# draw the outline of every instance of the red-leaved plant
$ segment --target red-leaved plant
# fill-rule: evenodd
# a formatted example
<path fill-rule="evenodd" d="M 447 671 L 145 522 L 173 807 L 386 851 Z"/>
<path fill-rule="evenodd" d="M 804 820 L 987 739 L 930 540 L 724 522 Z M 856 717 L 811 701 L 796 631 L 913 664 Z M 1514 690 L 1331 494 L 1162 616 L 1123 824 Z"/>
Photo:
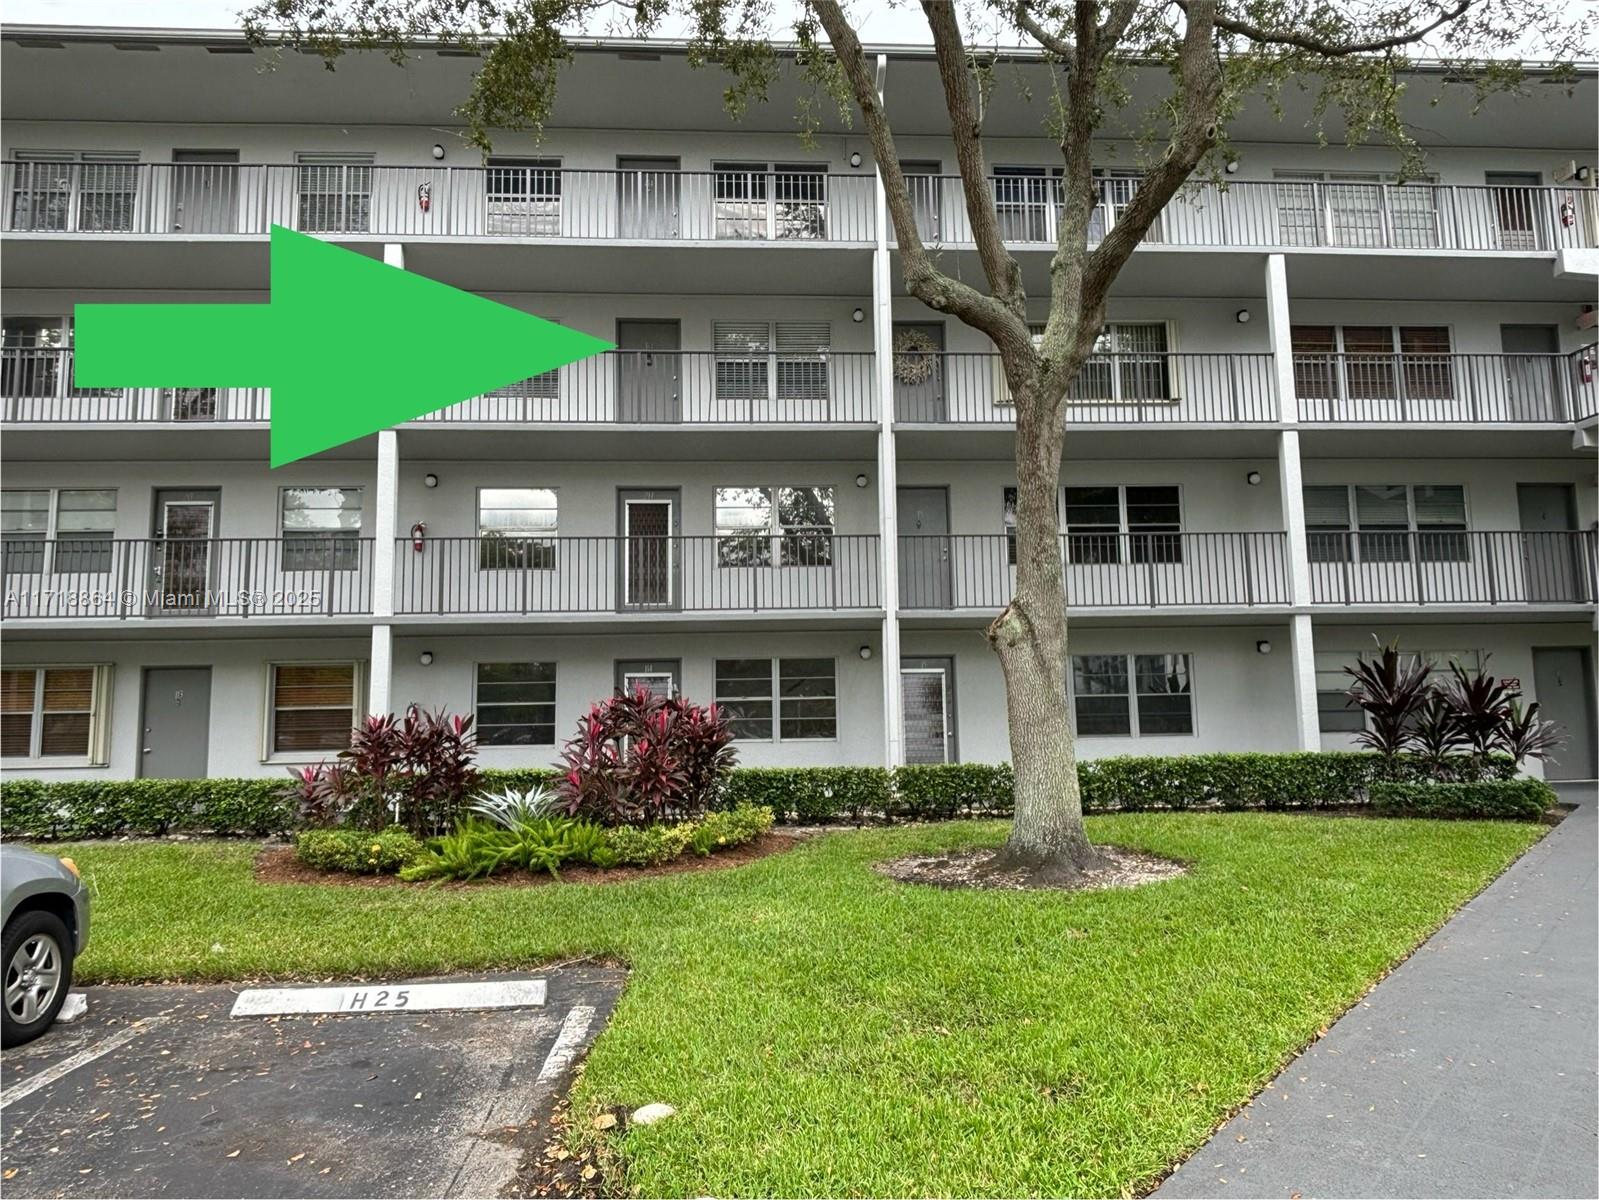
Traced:
<path fill-rule="evenodd" d="M 723 710 L 714 705 L 698 706 L 678 696 L 662 697 L 641 686 L 592 706 L 579 720 L 577 735 L 564 745 L 561 756 L 564 772 L 557 789 L 566 812 L 610 826 L 699 819 L 714 800 L 737 759 L 731 728 Z"/>
<path fill-rule="evenodd" d="M 303 823 L 314 826 L 347 825 L 375 831 L 395 822 L 420 837 L 451 828 L 461 806 L 478 785 L 473 717 L 425 712 L 412 704 L 403 716 L 368 716 L 353 729 L 350 747 L 339 752 L 336 762 L 291 769 L 287 794 L 297 803 Z"/>

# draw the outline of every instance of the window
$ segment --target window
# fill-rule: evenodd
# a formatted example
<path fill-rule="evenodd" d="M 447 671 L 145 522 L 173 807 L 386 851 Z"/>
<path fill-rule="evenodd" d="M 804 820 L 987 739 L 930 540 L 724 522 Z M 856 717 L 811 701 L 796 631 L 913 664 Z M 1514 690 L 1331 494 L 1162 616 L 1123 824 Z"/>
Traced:
<path fill-rule="evenodd" d="M 349 746 L 358 706 L 358 673 L 356 663 L 319 663 L 275 664 L 270 669 L 270 753 L 289 754 L 340 750 Z"/>
<path fill-rule="evenodd" d="M 475 709 L 478 740 L 481 745 L 508 745 L 525 746 L 554 744 L 556 667 L 554 663 L 523 662 L 519 663 L 479 663 L 476 668 L 476 696 Z"/>
<path fill-rule="evenodd" d="M 826 658 L 718 659 L 715 663 L 715 702 L 728 711 L 735 737 L 744 740 L 773 740 L 774 716 L 778 741 L 821 740 L 837 739 L 836 673 L 834 660 Z"/>
<path fill-rule="evenodd" d="M 1450 329 L 1440 326 L 1363 326 L 1297 325 L 1290 327 L 1297 395 L 1305 399 L 1390 400 L 1394 399 L 1447 400 L 1455 398 Z"/>
<path fill-rule="evenodd" d="M 826 322 L 714 322 L 713 343 L 716 359 L 716 395 L 719 400 L 826 400 L 828 393 L 828 357 L 830 346 L 830 325 Z"/>
<path fill-rule="evenodd" d="M 1343 668 L 1353 665 L 1361 653 L 1350 651 L 1315 651 L 1314 660 L 1319 731 L 1326 733 L 1356 733 L 1366 728 L 1363 711 L 1348 699 L 1347 693 L 1352 681 Z M 1435 679 L 1440 673 L 1447 674 L 1450 662 L 1457 662 L 1468 671 L 1478 669 L 1483 658 L 1479 650 L 1420 650 L 1403 652 L 1407 661 L 1421 660 L 1433 666 Z"/>
<path fill-rule="evenodd" d="M 528 569 L 551 570 L 556 567 L 557 499 L 555 489 L 519 487 L 515 488 L 480 488 L 478 493 L 479 563 L 481 569 Z"/>
<path fill-rule="evenodd" d="M 490 156 L 486 163 L 485 182 L 487 205 L 487 232 L 496 235 L 558 236 L 561 232 L 562 169 L 560 160 L 553 158 L 519 158 Z"/>
<path fill-rule="evenodd" d="M 1002 497 L 1002 519 L 1006 540 L 1007 565 L 1016 566 L 1017 556 L 1016 527 L 1018 496 L 1018 489 L 1014 487 L 1004 487 Z"/>
<path fill-rule="evenodd" d="M 1188 735 L 1194 732 L 1190 656 L 1186 654 L 1099 655 L 1074 656 L 1072 660 L 1072 696 L 1076 731 L 1079 736 Z"/>
<path fill-rule="evenodd" d="M 369 229 L 373 176 L 372 155 L 356 155 L 303 153 L 298 155 L 298 228 L 305 232 L 365 232 Z"/>
<path fill-rule="evenodd" d="M 1010 242 L 1040 242 L 1049 240 L 1051 198 L 1058 190 L 1058 183 L 1051 180 L 1049 171 L 1039 166 L 996 166 L 993 171 L 996 215 L 1003 240 Z"/>
<path fill-rule="evenodd" d="M 0 757 L 23 759 L 61 758 L 86 759 L 98 764 L 106 762 L 101 715 L 104 709 L 110 666 L 73 665 L 8 668 L 0 672 Z"/>
<path fill-rule="evenodd" d="M 4 568 L 6 573 L 38 573 L 47 569 L 59 572 L 103 573 L 111 569 L 117 493 L 115 489 L 21 489 L 0 491 L 0 534 L 4 541 Z"/>
<path fill-rule="evenodd" d="M 1068 399 L 1078 401 L 1162 401 L 1171 399 L 1172 391 L 1168 353 L 1168 326 L 1163 322 L 1117 323 L 1107 325 L 1098 338 L 1092 356 L 1084 364 L 1068 393 Z"/>
<path fill-rule="evenodd" d="M 297 487 L 282 489 L 280 495 L 280 527 L 283 540 L 282 565 L 285 571 L 355 570 L 361 565 L 362 489 L 357 487 Z"/>
<path fill-rule="evenodd" d="M 776 561 L 782 566 L 831 566 L 835 510 L 834 489 L 826 486 L 794 487 L 718 487 L 714 494 L 718 563 L 721 567 L 770 566 L 774 560 L 773 543 L 777 544 Z"/>
<path fill-rule="evenodd" d="M 138 155 L 132 152 L 16 152 L 11 201 L 13 228 L 20 230 L 106 232 L 133 230 L 138 180 Z"/>
<path fill-rule="evenodd" d="M 1109 485 L 1063 488 L 1068 562 L 1111 564 L 1123 561 L 1123 544 L 1127 546 L 1127 559 L 1134 563 L 1181 563 L 1182 555 L 1180 489 L 1174 485 Z"/>
<path fill-rule="evenodd" d="M 1285 245 L 1318 245 L 1414 248 L 1433 247 L 1439 245 L 1435 190 L 1431 179 L 1416 180 L 1400 186 L 1396 175 L 1367 172 L 1295 171 L 1277 171 L 1276 193 L 1281 239 Z"/>
<path fill-rule="evenodd" d="M 1309 559 L 1313 562 L 1409 562 L 1412 544 L 1420 562 L 1470 562 L 1464 486 L 1455 485 L 1306 485 L 1303 490 Z"/>
<path fill-rule="evenodd" d="M 764 163 L 713 163 L 716 231 L 717 238 L 742 239 L 825 239 L 827 174 L 824 167 L 801 164 L 777 164 L 773 167 Z"/>

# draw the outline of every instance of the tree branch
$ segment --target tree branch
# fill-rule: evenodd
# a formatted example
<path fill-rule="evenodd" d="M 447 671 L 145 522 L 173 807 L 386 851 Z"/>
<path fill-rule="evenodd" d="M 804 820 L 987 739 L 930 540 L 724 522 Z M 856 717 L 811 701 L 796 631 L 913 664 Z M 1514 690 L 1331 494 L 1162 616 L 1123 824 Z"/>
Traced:
<path fill-rule="evenodd" d="M 1454 7 L 1445 11 L 1429 24 L 1386 37 L 1357 42 L 1339 42 L 1305 33 L 1274 31 L 1241 19 L 1218 14 L 1213 17 L 1214 27 L 1261 44 L 1287 46 L 1325 57 L 1339 57 L 1375 53 L 1413 44 L 1439 28 L 1462 17 L 1479 0 L 1458 0 Z M 1175 0 L 1178 8 L 1187 13 L 1190 7 L 1189 0 Z"/>

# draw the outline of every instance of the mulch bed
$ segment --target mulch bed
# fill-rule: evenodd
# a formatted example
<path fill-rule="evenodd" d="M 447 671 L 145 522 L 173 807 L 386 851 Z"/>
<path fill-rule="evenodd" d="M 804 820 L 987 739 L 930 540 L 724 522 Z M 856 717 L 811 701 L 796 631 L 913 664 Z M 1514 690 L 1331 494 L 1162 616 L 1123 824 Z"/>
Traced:
<path fill-rule="evenodd" d="M 578 883 L 596 884 L 624 882 L 667 875 L 719 870 L 736 867 L 795 848 L 801 839 L 786 833 L 769 832 L 746 844 L 719 851 L 705 858 L 688 851 L 669 863 L 648 867 L 624 867 L 604 869 L 587 866 L 562 867 L 559 880 L 547 874 L 518 871 L 494 875 L 485 880 L 403 882 L 393 875 L 359 875 L 346 872 L 317 870 L 297 860 L 293 846 L 267 846 L 255 857 L 254 880 L 268 884 L 309 884 L 358 887 L 430 888 L 531 887 Z"/>
<path fill-rule="evenodd" d="M 1010 890 L 1036 890 L 1086 891 L 1136 887 L 1187 874 L 1190 868 L 1183 863 L 1142 852 L 1102 845 L 1096 847 L 1109 861 L 1107 866 L 1084 873 L 1078 880 L 1068 883 L 1040 883 L 1025 871 L 1003 872 L 984 872 L 985 868 L 998 851 L 989 849 L 938 854 L 913 855 L 876 864 L 874 870 L 902 882 L 924 884 L 948 889 L 971 888 Z"/>

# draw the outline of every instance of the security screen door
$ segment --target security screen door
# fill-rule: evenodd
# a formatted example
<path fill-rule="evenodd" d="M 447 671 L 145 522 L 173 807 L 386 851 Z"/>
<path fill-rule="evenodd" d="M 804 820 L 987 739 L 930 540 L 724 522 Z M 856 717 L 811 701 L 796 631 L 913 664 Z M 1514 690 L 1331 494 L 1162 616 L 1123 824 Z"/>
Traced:
<path fill-rule="evenodd" d="M 156 526 L 150 561 L 150 586 L 157 599 L 149 607 L 151 615 L 170 614 L 174 611 L 201 612 L 209 608 L 213 569 L 213 548 L 220 494 L 214 490 L 161 490 L 155 495 Z"/>
<path fill-rule="evenodd" d="M 1542 247 L 1542 222 L 1540 209 L 1542 176 L 1536 173 L 1499 172 L 1485 174 L 1485 183 L 1491 188 L 1500 248 L 1508 250 L 1536 250 Z"/>
<path fill-rule="evenodd" d="M 645 157 L 623 157 L 618 159 L 618 201 L 620 216 L 620 237 L 627 239 L 673 239 L 679 236 L 679 219 L 681 200 L 679 159 L 675 158 Z"/>
<path fill-rule="evenodd" d="M 947 659 L 907 659 L 902 661 L 900 676 L 902 705 L 903 757 L 907 765 L 934 764 L 952 761 L 951 687 L 952 663 Z"/>
<path fill-rule="evenodd" d="M 618 420 L 625 423 L 675 423 L 681 420 L 680 355 L 680 326 L 676 320 L 625 320 L 617 322 Z"/>
<path fill-rule="evenodd" d="M 624 493 L 621 498 L 622 544 L 621 562 L 623 606 L 629 608 L 668 609 L 676 606 L 676 559 L 673 542 L 675 527 L 676 498 L 656 494 L 628 495 Z"/>

